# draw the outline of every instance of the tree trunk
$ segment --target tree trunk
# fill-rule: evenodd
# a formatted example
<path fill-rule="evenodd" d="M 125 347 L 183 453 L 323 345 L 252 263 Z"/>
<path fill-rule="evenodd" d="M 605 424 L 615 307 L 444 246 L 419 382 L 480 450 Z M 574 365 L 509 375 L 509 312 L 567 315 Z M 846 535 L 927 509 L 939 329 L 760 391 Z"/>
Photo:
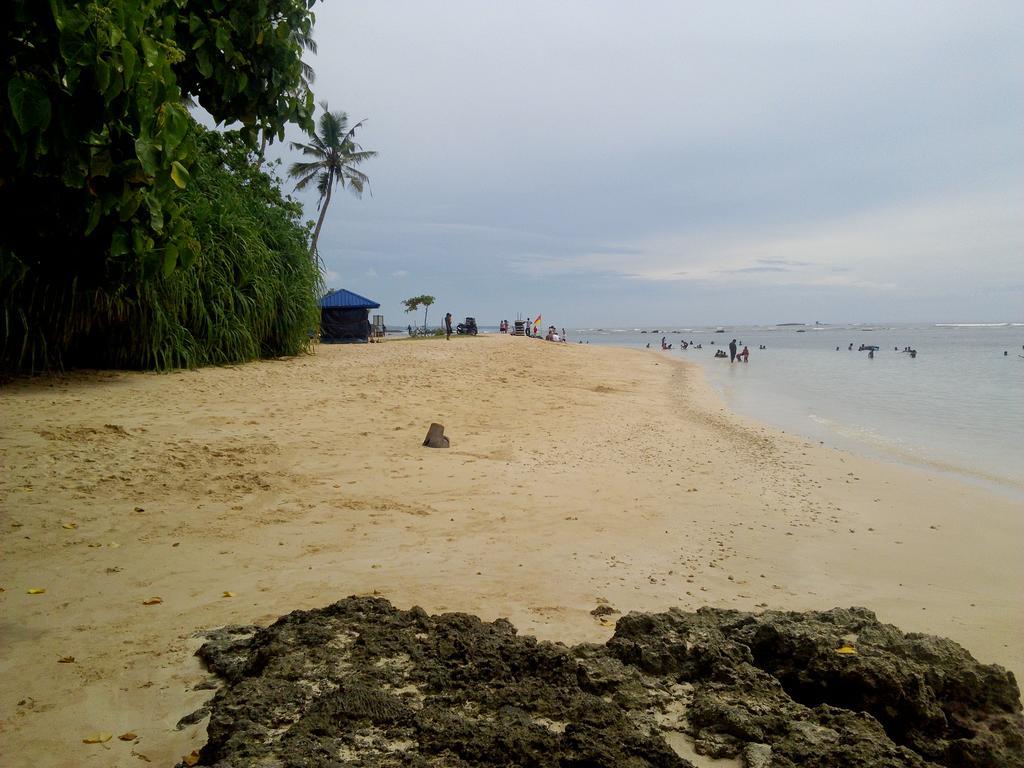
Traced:
<path fill-rule="evenodd" d="M 326 194 L 323 202 L 318 220 L 312 238 L 310 254 L 316 259 L 318 258 L 317 244 L 320 232 L 331 197 L 334 173 L 333 168 L 329 171 L 329 175 Z"/>
<path fill-rule="evenodd" d="M 267 144 L 267 139 L 266 128 L 261 133 L 261 142 L 256 165 L 257 170 L 261 169 L 262 165 L 265 160 L 265 151 Z"/>

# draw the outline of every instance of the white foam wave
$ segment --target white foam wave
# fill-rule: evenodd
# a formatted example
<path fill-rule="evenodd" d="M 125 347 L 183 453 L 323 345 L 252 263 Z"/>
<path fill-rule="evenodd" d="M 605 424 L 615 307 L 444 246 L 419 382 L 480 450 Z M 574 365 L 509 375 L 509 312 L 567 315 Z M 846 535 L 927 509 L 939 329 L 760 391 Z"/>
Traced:
<path fill-rule="evenodd" d="M 935 327 L 1004 327 L 1023 325 L 1023 324 L 1008 323 L 1004 322 L 1005 323 L 936 323 Z"/>

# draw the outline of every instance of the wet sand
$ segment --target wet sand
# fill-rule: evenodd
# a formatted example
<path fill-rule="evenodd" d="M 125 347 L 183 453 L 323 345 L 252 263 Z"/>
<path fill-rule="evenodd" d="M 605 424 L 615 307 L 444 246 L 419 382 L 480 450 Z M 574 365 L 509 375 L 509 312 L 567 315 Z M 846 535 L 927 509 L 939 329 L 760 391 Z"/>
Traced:
<path fill-rule="evenodd" d="M 103 372 L 15 382 L 0 390 L 0 675 L 0 763 L 6 766 L 169 765 L 205 742 L 205 720 L 175 731 L 175 724 L 212 695 L 193 688 L 208 678 L 193 657 L 197 631 L 230 623 L 266 623 L 294 609 L 319 607 L 351 594 L 381 594 L 397 606 L 510 618 L 522 633 L 569 643 L 610 637 L 615 616 L 596 618 L 589 611 L 605 601 L 621 611 L 700 607 L 811 609 L 865 605 L 902 629 L 948 635 L 981 659 L 1024 674 L 1024 517 L 1019 502 L 947 477 L 833 451 L 743 420 L 725 410 L 696 367 L 657 353 L 490 336 L 319 348 L 315 356 L 164 375 Z M 452 448 L 436 451 L 419 445 L 431 421 L 444 423 Z M 105 744 L 81 743 L 96 733 L 113 734 Z"/>

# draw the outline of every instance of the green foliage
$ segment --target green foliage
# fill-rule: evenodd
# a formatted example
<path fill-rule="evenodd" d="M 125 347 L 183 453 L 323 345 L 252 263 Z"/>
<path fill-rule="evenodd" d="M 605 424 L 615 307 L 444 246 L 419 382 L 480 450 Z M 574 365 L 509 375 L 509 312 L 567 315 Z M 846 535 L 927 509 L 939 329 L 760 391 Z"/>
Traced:
<path fill-rule="evenodd" d="M 81 281 L 60 282 L 42 279 L 23 266 L 10 274 L 17 302 L 4 292 L 4 316 L 8 323 L 25 329 L 21 343 L 9 333 L 2 353 L 7 367 L 36 367 L 42 362 L 38 356 L 60 348 L 66 363 L 165 370 L 171 368 L 246 361 L 260 357 L 296 354 L 308 348 L 312 332 L 320 322 L 317 298 L 323 290 L 319 271 L 308 257 L 308 229 L 303 225 L 301 204 L 281 196 L 279 181 L 256 169 L 247 145 L 236 135 L 207 132 L 195 125 L 193 138 L 196 153 L 190 180 L 180 202 L 190 221 L 195 257 L 189 265 L 156 274 L 153 278 L 113 287 L 87 286 Z"/>
<path fill-rule="evenodd" d="M 415 312 L 421 306 L 425 307 L 424 322 L 424 332 L 426 332 L 427 324 L 427 313 L 429 308 L 435 301 L 435 297 L 430 295 L 421 295 L 406 299 L 402 302 L 405 307 L 405 313 Z"/>
<path fill-rule="evenodd" d="M 428 295 L 420 295 L 401 301 L 405 307 L 405 312 L 407 313 L 416 311 L 420 306 L 424 306 L 428 307 L 435 302 L 435 297 Z"/>
<path fill-rule="evenodd" d="M 175 24 L 172 30 L 180 50 L 189 52 L 175 70 L 183 91 L 196 96 L 199 103 L 219 121 L 237 120 L 243 123 L 245 137 L 252 140 L 260 129 L 283 140 L 285 123 L 294 122 L 309 131 L 312 127 L 313 102 L 308 86 L 309 71 L 301 61 L 302 48 L 311 47 L 313 16 L 309 11 L 315 0 L 173 0 Z"/>
<path fill-rule="evenodd" d="M 182 202 L 198 155 L 184 99 L 195 98 L 219 120 L 241 120 L 244 138 L 252 143 L 260 129 L 280 136 L 290 120 L 309 130 L 313 111 L 312 96 L 303 84 L 300 40 L 312 28 L 311 0 L 48 0 L 10 0 L 0 5 L 0 269 L 4 319 L 4 362 L 32 360 L 35 366 L 57 363 L 67 340 L 56 303 L 95 294 L 110 297 L 114 304 L 97 310 L 117 312 L 122 300 L 136 301 L 180 269 L 187 269 L 199 255 L 198 242 Z M 26 293 L 21 300 L 14 292 L 16 284 Z M 14 343 L 23 349 L 11 358 Z"/>
<path fill-rule="evenodd" d="M 362 126 L 365 120 L 348 127 L 348 115 L 344 112 L 330 112 L 327 103 L 322 103 L 324 112 L 319 121 L 319 132 L 311 132 L 311 143 L 292 143 L 292 148 L 314 159 L 310 161 L 293 163 L 289 170 L 289 176 L 298 180 L 295 188 L 300 191 L 315 180 L 320 195 L 318 206 L 320 214 L 314 230 L 311 245 L 311 253 L 316 254 L 318 239 L 334 186 L 347 187 L 356 197 L 361 197 L 365 187 L 369 185 L 369 177 L 355 167 L 378 153 L 364 150 L 354 139 L 356 130 Z"/>

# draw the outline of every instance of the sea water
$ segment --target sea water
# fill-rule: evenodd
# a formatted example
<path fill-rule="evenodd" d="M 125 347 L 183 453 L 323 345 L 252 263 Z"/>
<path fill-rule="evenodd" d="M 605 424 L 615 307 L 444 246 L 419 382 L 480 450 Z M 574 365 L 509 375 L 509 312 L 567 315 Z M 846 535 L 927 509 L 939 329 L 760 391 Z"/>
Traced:
<path fill-rule="evenodd" d="M 664 327 L 657 329 L 580 329 L 569 332 L 569 341 L 645 348 L 649 342 L 652 353 L 697 362 L 730 408 L 741 415 L 834 447 L 954 473 L 1024 498 L 1024 323 L 935 323 L 825 326 L 735 326 L 717 334 L 714 327 Z M 734 337 L 751 351 L 748 364 L 713 357 L 716 349 L 725 349 Z M 704 349 L 681 349 L 681 340 L 700 342 Z M 872 360 L 859 346 L 879 346 Z M 662 335 L 673 346 L 671 351 L 660 350 Z M 918 351 L 915 358 L 902 351 L 907 346 Z"/>

